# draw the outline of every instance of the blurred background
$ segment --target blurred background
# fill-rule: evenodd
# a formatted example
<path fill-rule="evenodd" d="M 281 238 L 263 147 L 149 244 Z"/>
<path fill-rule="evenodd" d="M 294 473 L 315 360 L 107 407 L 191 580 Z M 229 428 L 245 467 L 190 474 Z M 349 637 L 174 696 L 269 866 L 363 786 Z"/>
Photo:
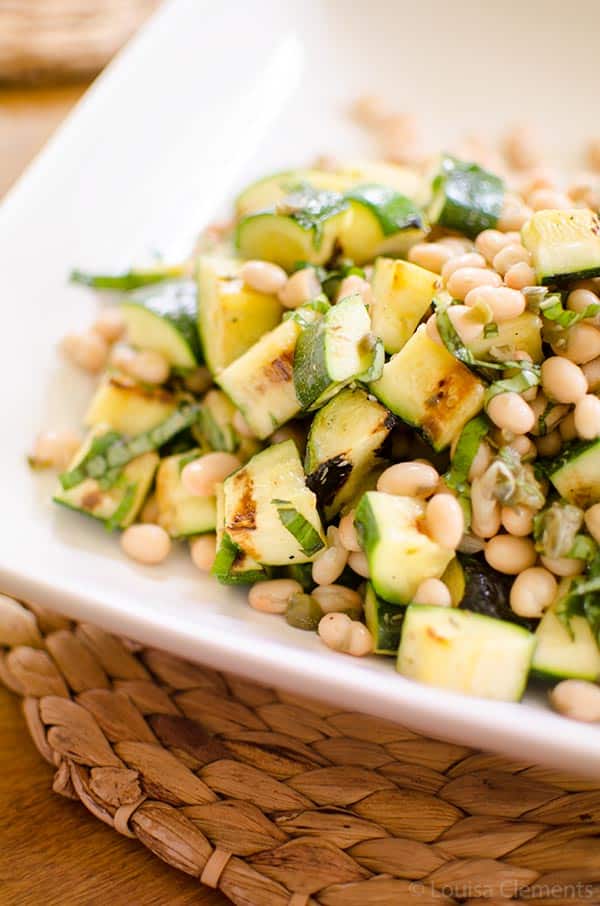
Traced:
<path fill-rule="evenodd" d="M 158 6 L 162 0 L 0 0 L 0 147 L 2 151 L 0 163 L 0 197 L 4 193 L 84 91 L 94 77 Z"/>

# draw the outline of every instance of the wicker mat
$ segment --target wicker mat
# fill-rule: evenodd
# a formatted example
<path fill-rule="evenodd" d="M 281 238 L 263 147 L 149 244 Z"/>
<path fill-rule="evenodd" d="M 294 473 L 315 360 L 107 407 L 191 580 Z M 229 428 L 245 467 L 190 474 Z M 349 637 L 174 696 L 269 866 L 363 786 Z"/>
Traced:
<path fill-rule="evenodd" d="M 499 906 L 514 898 L 538 906 L 600 904 L 600 786 L 596 783 L 420 736 L 400 726 L 279 692 L 179 660 L 171 654 L 125 642 L 97 628 L 0 596 L 0 679 L 22 699 L 27 723 L 36 747 L 54 769 L 53 791 L 81 801 L 96 817 L 126 836 L 134 837 L 167 863 L 224 892 L 237 906 L 448 906 L 459 903 Z"/>
<path fill-rule="evenodd" d="M 0 84 L 59 82 L 88 77 L 97 73 L 134 32 L 158 4 L 160 0 L 0 0 Z"/>

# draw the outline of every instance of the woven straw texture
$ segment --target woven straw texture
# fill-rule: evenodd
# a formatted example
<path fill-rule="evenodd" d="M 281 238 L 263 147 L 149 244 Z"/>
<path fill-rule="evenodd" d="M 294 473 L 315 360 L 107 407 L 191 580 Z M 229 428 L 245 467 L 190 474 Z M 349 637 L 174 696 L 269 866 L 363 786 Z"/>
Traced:
<path fill-rule="evenodd" d="M 515 898 L 534 906 L 600 904 L 600 786 L 596 783 L 420 736 L 400 726 L 285 694 L 179 660 L 173 655 L 118 639 L 97 628 L 0 596 L 0 679 L 22 699 L 29 730 L 41 754 L 55 768 L 53 791 L 81 801 L 98 819 L 138 841 L 169 864 L 221 890 L 237 906 L 448 906 L 459 903 L 497 905 Z"/>
<path fill-rule="evenodd" d="M 52 82 L 88 77 L 97 73 L 134 32 L 158 4 L 159 0 L 0 0 L 0 84 Z"/>

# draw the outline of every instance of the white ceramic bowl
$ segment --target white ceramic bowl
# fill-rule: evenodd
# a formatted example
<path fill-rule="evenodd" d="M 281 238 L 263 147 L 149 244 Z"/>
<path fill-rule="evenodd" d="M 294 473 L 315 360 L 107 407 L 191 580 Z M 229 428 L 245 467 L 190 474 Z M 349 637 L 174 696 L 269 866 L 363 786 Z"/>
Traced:
<path fill-rule="evenodd" d="M 252 612 L 239 594 L 196 572 L 184 550 L 159 568 L 143 568 L 123 559 L 116 539 L 98 526 L 50 503 L 51 480 L 28 471 L 24 455 L 39 428 L 77 424 L 91 389 L 89 382 L 57 360 L 55 344 L 65 331 L 88 324 L 95 304 L 89 293 L 66 285 L 70 267 L 119 268 L 157 249 L 174 258 L 188 248 L 197 229 L 212 218 L 247 178 L 308 160 L 319 151 L 351 156 L 369 151 L 364 138 L 343 114 L 349 100 L 364 90 L 383 91 L 399 109 L 420 112 L 433 148 L 447 143 L 466 130 L 497 132 L 505 122 L 531 118 L 541 127 L 551 156 L 571 154 L 593 124 L 599 71 L 594 28 L 595 4 L 578 2 L 568 20 L 555 0 L 496 5 L 465 2 L 307 2 L 202 3 L 197 0 L 176 0 L 167 5 L 101 78 L 0 208 L 0 265 L 4 334 L 0 368 L 2 395 L 2 524 L 0 544 L 0 588 L 218 668 L 401 722 L 419 731 L 516 757 L 600 776 L 600 728 L 568 722 L 548 711 L 542 694 L 529 693 L 523 706 L 464 698 L 403 680 L 386 659 L 354 659 L 327 651 L 314 635 L 289 628 L 282 620 Z"/>

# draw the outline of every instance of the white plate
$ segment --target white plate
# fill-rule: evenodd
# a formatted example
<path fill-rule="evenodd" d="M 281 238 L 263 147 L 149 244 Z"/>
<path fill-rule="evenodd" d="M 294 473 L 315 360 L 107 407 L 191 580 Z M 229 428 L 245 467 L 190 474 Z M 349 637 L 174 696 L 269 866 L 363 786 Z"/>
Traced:
<path fill-rule="evenodd" d="M 201 3 L 196 0 L 170 2 L 100 79 L 0 208 L 0 263 L 4 332 L 0 371 L 3 405 L 2 458 L 3 517 L 0 546 L 0 588 L 209 665 L 404 723 L 424 733 L 600 777 L 600 729 L 562 720 L 530 692 L 523 706 L 468 699 L 402 680 L 387 659 L 354 659 L 327 651 L 314 635 L 291 629 L 281 620 L 251 612 L 240 595 L 197 573 L 183 551 L 159 568 L 142 568 L 122 558 L 117 540 L 99 526 L 50 504 L 50 480 L 30 473 L 23 457 L 38 428 L 77 423 L 90 390 L 89 382 L 57 361 L 54 344 L 65 331 L 88 323 L 95 305 L 88 293 L 65 285 L 70 267 L 121 267 L 156 248 L 174 257 L 187 248 L 197 228 L 212 218 L 247 177 L 308 160 L 316 152 L 351 154 L 367 150 L 363 139 L 343 115 L 345 106 L 359 91 L 383 89 L 402 108 L 421 112 L 432 141 L 441 146 L 466 128 L 494 131 L 506 121 L 531 117 L 540 123 L 552 151 L 571 151 L 584 135 L 597 101 L 598 67 L 594 32 L 584 14 L 565 19 L 560 4 L 543 0 L 497 10 L 468 2 L 406 4 L 371 0 L 370 4 L 310 2 Z"/>

